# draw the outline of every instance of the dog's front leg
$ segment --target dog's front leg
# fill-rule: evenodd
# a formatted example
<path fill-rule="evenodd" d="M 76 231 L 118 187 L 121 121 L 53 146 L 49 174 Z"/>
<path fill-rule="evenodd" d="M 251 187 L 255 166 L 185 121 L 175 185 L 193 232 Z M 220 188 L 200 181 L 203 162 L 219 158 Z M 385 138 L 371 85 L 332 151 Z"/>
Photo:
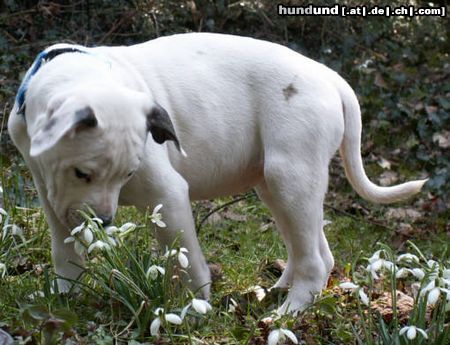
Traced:
<path fill-rule="evenodd" d="M 29 156 L 30 148 L 30 140 L 27 134 L 26 125 L 25 121 L 14 112 L 10 116 L 8 123 L 8 130 L 13 141 L 21 153 L 27 165 L 30 169 L 39 197 L 51 231 L 51 250 L 54 267 L 56 274 L 61 277 L 57 279 L 59 292 L 68 292 L 72 286 L 71 280 L 77 279 L 81 273 L 84 260 L 74 251 L 74 247 L 72 243 L 64 244 L 64 239 L 70 236 L 70 230 L 63 226 L 56 216 L 47 196 L 48 194 L 37 162 Z"/>
<path fill-rule="evenodd" d="M 75 280 L 79 277 L 83 270 L 84 258 L 80 256 L 75 252 L 73 243 L 64 243 L 65 239 L 70 236 L 70 229 L 61 224 L 47 198 L 47 191 L 35 164 L 30 159 L 27 164 L 30 168 L 37 191 L 47 219 L 51 234 L 51 249 L 52 261 L 54 266 L 55 272 L 60 278 L 57 278 L 58 290 L 63 293 L 67 292 L 72 288 L 72 284 L 71 280 Z"/>
<path fill-rule="evenodd" d="M 210 272 L 200 247 L 196 234 L 188 192 L 187 183 L 184 181 L 183 186 L 177 183 L 178 189 L 176 192 L 172 191 L 162 198 L 158 198 L 158 202 L 163 204 L 161 211 L 166 227 L 164 228 L 157 227 L 156 234 L 157 239 L 163 249 L 171 246 L 178 237 L 180 247 L 185 247 L 188 251 L 187 256 L 189 261 L 189 265 L 187 269 L 189 276 L 187 280 L 189 285 L 192 290 L 207 299 L 209 296 L 211 279 L 210 278 Z"/>

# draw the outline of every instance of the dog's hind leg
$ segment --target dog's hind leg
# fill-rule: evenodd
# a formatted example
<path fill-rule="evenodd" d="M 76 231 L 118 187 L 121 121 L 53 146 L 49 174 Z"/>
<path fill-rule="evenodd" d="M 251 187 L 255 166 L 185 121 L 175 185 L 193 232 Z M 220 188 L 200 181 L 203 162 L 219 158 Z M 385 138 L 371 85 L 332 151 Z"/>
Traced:
<path fill-rule="evenodd" d="M 287 224 L 283 224 L 284 217 L 283 217 L 275 200 L 269 191 L 265 182 L 261 182 L 255 189 L 259 198 L 269 209 L 271 213 L 275 220 L 276 226 L 282 238 L 287 250 L 288 258 L 286 267 L 281 276 L 273 288 L 289 288 L 292 284 L 292 268 L 291 261 L 293 256 L 291 243 L 289 239 L 289 234 L 287 230 Z"/>
<path fill-rule="evenodd" d="M 288 251 L 288 263 L 285 271 L 276 286 L 282 286 L 289 285 L 290 289 L 286 300 L 279 310 L 280 313 L 293 312 L 303 309 L 313 300 L 313 295 L 321 290 L 326 283 L 328 275 L 332 268 L 333 260 L 323 233 L 323 201 L 327 186 L 328 172 L 326 163 L 321 159 L 316 160 L 295 162 L 291 159 L 281 163 L 278 156 L 277 162 L 266 161 L 264 172 L 265 182 L 264 193 L 260 193 L 272 212 L 280 229 Z"/>

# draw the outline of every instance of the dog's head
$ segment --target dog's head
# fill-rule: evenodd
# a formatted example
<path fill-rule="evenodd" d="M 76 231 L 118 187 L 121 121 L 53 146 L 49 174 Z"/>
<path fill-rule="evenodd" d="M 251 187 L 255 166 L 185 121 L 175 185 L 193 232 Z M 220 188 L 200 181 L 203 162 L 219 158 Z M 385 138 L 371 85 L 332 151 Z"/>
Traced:
<path fill-rule="evenodd" d="M 150 132 L 157 144 L 171 139 L 180 150 L 179 143 L 172 123 L 166 111 L 145 94 L 120 87 L 100 85 L 91 86 L 59 93 L 51 97 L 43 113 L 38 115 L 28 129 L 31 140 L 30 155 L 37 163 L 48 194 L 47 198 L 61 223 L 68 227 L 73 227 L 83 221 L 78 211 L 88 206 L 106 223 L 110 223 L 116 211 L 121 188 L 130 180 L 139 167 L 143 156 L 147 137 Z M 29 110 L 33 111 L 32 100 Z"/>

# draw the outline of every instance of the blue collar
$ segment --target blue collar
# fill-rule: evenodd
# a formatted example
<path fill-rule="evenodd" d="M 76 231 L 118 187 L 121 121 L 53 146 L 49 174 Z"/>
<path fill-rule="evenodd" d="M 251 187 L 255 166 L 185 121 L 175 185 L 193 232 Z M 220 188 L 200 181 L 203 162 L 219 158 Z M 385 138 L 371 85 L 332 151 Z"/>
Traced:
<path fill-rule="evenodd" d="M 48 51 L 43 51 L 37 55 L 32 65 L 25 75 L 19 88 L 16 96 L 15 101 L 18 107 L 17 114 L 20 115 L 25 115 L 25 97 L 28 85 L 31 79 L 37 72 L 41 68 L 43 64 L 50 61 L 57 56 L 66 53 L 86 53 L 86 52 L 73 47 L 68 47 L 64 48 L 55 49 Z"/>

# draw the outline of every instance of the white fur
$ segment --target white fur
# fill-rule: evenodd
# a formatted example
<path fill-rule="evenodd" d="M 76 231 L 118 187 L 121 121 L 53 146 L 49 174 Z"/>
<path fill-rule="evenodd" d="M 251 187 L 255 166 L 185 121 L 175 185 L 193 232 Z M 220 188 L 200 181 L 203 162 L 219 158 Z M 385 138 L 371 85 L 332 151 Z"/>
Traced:
<path fill-rule="evenodd" d="M 288 252 L 288 264 L 276 287 L 291 287 L 288 296 L 280 311 L 294 311 L 305 307 L 312 299 L 312 294 L 321 290 L 333 265 L 333 258 L 322 229 L 324 196 L 327 190 L 328 164 L 335 151 L 340 148 L 349 181 L 361 196 L 375 202 L 393 202 L 418 192 L 425 181 L 415 181 L 393 187 L 377 187 L 365 175 L 360 154 L 361 125 L 359 105 L 353 91 L 343 79 L 326 67 L 280 45 L 242 37 L 213 34 L 184 34 L 161 38 L 130 47 L 113 47 L 81 48 L 89 54 L 69 53 L 58 56 L 43 66 L 31 80 L 26 95 L 26 121 L 16 113 L 17 104 L 10 115 L 8 127 L 12 138 L 31 169 L 52 233 L 52 252 L 56 272 L 66 278 L 76 278 L 81 270 L 67 261 L 83 264 L 71 246 L 62 243 L 74 225 L 73 211 L 86 203 L 100 213 L 114 214 L 118 203 L 135 205 L 142 210 L 162 203 L 164 220 L 169 226 L 156 234 L 162 246 L 170 243 L 182 228 L 181 245 L 189 249 L 190 271 L 194 288 L 199 288 L 206 298 L 209 294 L 210 274 L 196 237 L 189 201 L 234 194 L 254 188 L 272 212 Z M 170 115 L 180 142 L 187 154 L 185 158 L 170 141 L 159 146 L 146 131 L 145 114 L 154 106 L 157 101 Z M 75 111 L 88 105 L 93 109 L 98 120 L 98 128 L 87 130 L 53 128 L 58 138 L 46 142 L 44 129 L 50 118 L 57 115 L 70 121 Z M 88 184 L 74 176 L 74 167 L 93 174 L 93 181 Z M 60 289 L 67 289 L 70 285 L 60 279 Z M 128 171 L 136 171 L 131 179 L 126 178 Z"/>

